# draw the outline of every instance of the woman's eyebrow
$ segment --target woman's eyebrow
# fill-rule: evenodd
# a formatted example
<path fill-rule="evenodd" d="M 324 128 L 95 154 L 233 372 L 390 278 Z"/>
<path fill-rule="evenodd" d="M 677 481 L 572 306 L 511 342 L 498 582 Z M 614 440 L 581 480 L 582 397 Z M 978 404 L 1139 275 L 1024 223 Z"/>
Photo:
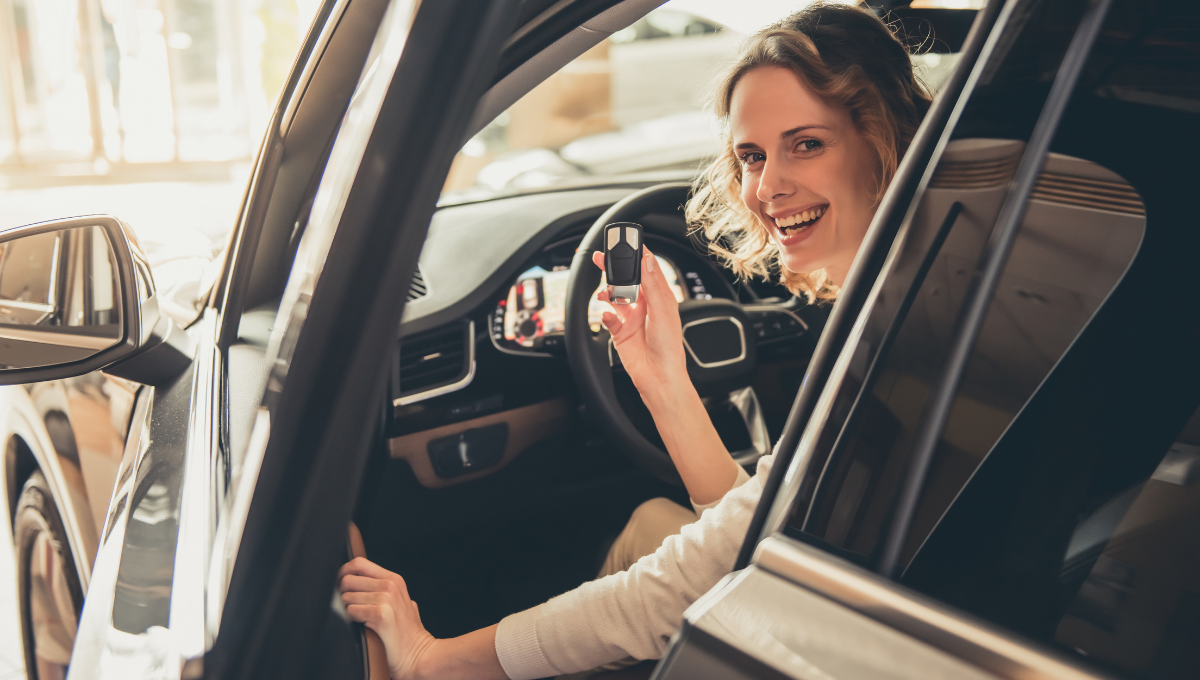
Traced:
<path fill-rule="evenodd" d="M 827 130 L 831 129 L 827 126 L 816 124 L 809 124 L 807 125 L 801 125 L 783 132 L 780 134 L 780 138 L 783 142 L 792 137 L 805 131 L 814 129 Z M 762 148 L 758 144 L 751 142 L 742 142 L 735 146 L 735 150 L 752 149 L 758 149 Z"/>
<path fill-rule="evenodd" d="M 793 128 L 781 133 L 780 138 L 781 140 L 785 140 L 807 130 L 816 129 L 829 130 L 827 126 L 812 124 L 808 125 L 803 125 Z"/>

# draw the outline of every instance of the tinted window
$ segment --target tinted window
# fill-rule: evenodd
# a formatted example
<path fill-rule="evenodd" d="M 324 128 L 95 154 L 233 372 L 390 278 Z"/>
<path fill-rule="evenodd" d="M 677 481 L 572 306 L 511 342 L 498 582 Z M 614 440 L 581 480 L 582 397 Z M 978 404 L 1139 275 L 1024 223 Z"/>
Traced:
<path fill-rule="evenodd" d="M 790 532 L 865 564 L 876 557 L 930 387 L 937 380 L 963 297 L 1048 90 L 1083 7 L 1040 2 L 1028 7 L 1027 21 L 1011 21 L 1002 31 L 1001 47 L 981 68 L 981 83 L 973 93 L 915 211 L 902 228 L 893 249 L 894 263 L 885 277 L 829 413 L 818 433 L 810 426 L 812 461 L 802 477 L 788 524 Z M 1129 263 L 1140 239 L 1140 200 L 1121 178 L 1083 159 L 1055 156 L 1038 183 L 1045 199 L 1032 205 L 959 393 L 914 530 L 914 547 L 952 499 Z M 1070 193 L 1092 181 L 1110 182 L 1132 201 L 1120 214 L 1097 209 L 1095 191 Z M 1113 248 L 1073 248 L 1093 241 L 1099 233 L 1103 242 L 1116 239 Z M 1094 214 L 1102 214 L 1099 231 L 1092 227 Z M 1055 193 L 1049 188 L 1057 181 L 1068 189 Z"/>
<path fill-rule="evenodd" d="M 1053 153 L 1047 160 L 957 396 L 910 534 L 905 560 L 913 554 L 978 465 L 1124 273 L 1141 242 L 1145 221 L 1139 194 L 1118 176 L 1091 162 Z M 1016 140 L 966 139 L 950 143 L 916 214 L 914 228 L 933 231 L 953 217 L 954 225 L 934 258 L 890 349 L 877 366 L 871 388 L 859 398 L 859 423 L 825 473 L 828 491 L 819 495 L 803 521 L 806 531 L 833 545 L 867 558 L 876 550 L 905 471 L 913 438 L 921 424 L 927 397 L 939 378 L 967 289 L 1024 145 Z"/>
<path fill-rule="evenodd" d="M 1186 678 L 1200 671 L 1200 577 L 1200 485 L 1200 411 L 1196 411 L 1149 476 L 1121 492 L 1083 518 L 1072 534 L 1063 561 L 1062 578 L 1075 593 L 1055 631 L 1055 641 L 1102 661 L 1155 678 Z"/>
<path fill-rule="evenodd" d="M 1198 155 L 1196 70 L 1200 25 L 1195 10 L 1117 2 L 1107 19 L 1055 138 L 938 447 L 901 560 L 902 583 L 981 617 L 1128 674 L 1149 678 L 1198 677 L 1200 667 L 1194 641 L 1200 638 L 1200 542 L 1194 531 L 1199 500 L 1196 410 L 1200 400 L 1200 281 L 1193 262 L 1200 246 L 1191 197 L 1200 178 L 1194 165 L 1170 162 Z M 1006 183 L 1005 144 L 1020 145 L 1057 69 L 1053 53 L 1078 22 L 1060 2 L 1052 9 L 1035 5 L 1018 21 L 1026 35 L 1001 43 L 1005 62 L 985 70 L 907 231 L 901 232 L 887 277 L 813 452 L 787 527 L 790 534 L 875 567 L 925 399 L 943 364 L 947 339 L 962 303 L 962 278 L 972 276 L 996 209 L 986 198 L 989 182 Z M 936 234 L 948 224 L 945 243 L 937 246 Z"/>

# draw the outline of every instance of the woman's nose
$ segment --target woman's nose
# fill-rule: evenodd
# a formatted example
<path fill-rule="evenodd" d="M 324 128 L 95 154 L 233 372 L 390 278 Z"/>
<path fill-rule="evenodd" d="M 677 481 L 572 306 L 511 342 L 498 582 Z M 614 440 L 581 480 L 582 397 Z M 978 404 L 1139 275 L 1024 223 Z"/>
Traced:
<path fill-rule="evenodd" d="M 782 163 L 769 160 L 764 163 L 763 171 L 760 176 L 757 194 L 759 200 L 765 202 L 774 202 L 786 197 L 792 193 L 794 189 L 793 184 L 788 177 Z"/>

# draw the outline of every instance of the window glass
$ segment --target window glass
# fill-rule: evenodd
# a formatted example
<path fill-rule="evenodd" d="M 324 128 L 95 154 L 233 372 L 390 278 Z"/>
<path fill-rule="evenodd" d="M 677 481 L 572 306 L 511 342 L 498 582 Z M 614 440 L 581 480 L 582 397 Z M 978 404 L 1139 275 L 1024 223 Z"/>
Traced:
<path fill-rule="evenodd" d="M 689 179 L 719 149 L 720 129 L 708 103 L 720 73 L 736 56 L 740 42 L 749 34 L 807 4 L 764 0 L 736 7 L 704 0 L 673 0 L 608 38 L 550 76 L 469 140 L 458 154 L 444 188 L 442 203 L 455 203 L 498 195 L 635 175 L 657 179 Z M 914 67 L 919 77 L 936 91 L 950 75 L 960 54 L 932 52 L 931 45 L 915 45 Z"/>
<path fill-rule="evenodd" d="M 1196 351 L 1200 322 L 1193 311 L 1200 288 L 1192 261 L 1199 245 L 1190 197 L 1198 173 L 1163 161 L 1196 154 L 1200 141 L 1177 134 L 1196 125 L 1196 109 L 1183 101 L 1191 86 L 1168 81 L 1200 41 L 1197 24 L 1136 3 L 1117 0 L 1057 130 L 937 447 L 900 560 L 899 583 L 1033 640 L 1088 659 L 1106 670 L 1142 678 L 1193 678 L 1200 672 L 1200 542 L 1193 531 L 1200 511 L 1200 356 Z M 809 468 L 798 475 L 785 532 L 870 567 L 878 567 L 884 537 L 932 387 L 940 378 L 950 337 L 1007 185 L 1084 4 L 1030 3 L 1015 36 L 998 40 L 1001 62 L 986 65 L 921 199 L 893 248 L 893 259 L 852 348 L 825 421 L 816 421 Z M 1172 90 L 1174 99 L 1135 96 L 1108 83 L 1127 83 L 1134 67 L 1142 74 L 1141 91 Z M 1137 152 L 1110 145 L 1103 130 L 1138 129 Z"/>
<path fill-rule="evenodd" d="M 921 500 L 905 559 L 912 555 L 973 472 L 1124 273 L 1141 243 L 1145 220 L 1139 196 L 1123 179 L 1088 161 L 1052 153 L 1046 163 L 965 374 Z M 943 156 L 914 219 L 929 225 L 940 225 L 958 204 L 962 209 L 929 270 L 861 408 L 861 420 L 840 455 L 826 472 L 830 489 L 808 512 L 805 529 L 832 545 L 867 557 L 875 550 L 906 471 L 907 455 L 922 418 L 925 402 L 940 373 L 970 280 L 1007 188 L 1007 180 L 1025 146 L 1016 140 L 969 139 L 952 141 Z M 1102 183 L 1129 205 L 1106 205 L 1109 195 L 1092 188 Z"/>
<path fill-rule="evenodd" d="M 800 448 L 811 447 L 811 462 L 800 480 L 787 525 L 792 532 L 864 564 L 876 559 L 929 393 L 939 376 L 964 297 L 1046 93 L 1069 40 L 1082 8 L 1038 3 L 1030 11 L 1044 22 L 1005 26 L 1007 51 L 981 67 L 989 83 L 973 91 L 911 219 L 897 237 L 895 263 L 886 275 L 862 336 L 857 341 L 825 421 L 809 428 Z M 1031 203 L 951 412 L 902 562 L 908 559 L 964 483 L 1124 271 L 1136 251 L 1144 221 L 1136 192 L 1117 176 L 1094 163 L 1057 154 L 1049 160 L 1038 184 L 1043 199 Z M 1103 193 L 1073 190 L 1107 181 L 1133 200 L 1122 212 L 1102 211 Z"/>
<path fill-rule="evenodd" d="M 1084 517 L 1072 534 L 1063 562 L 1062 578 L 1075 593 L 1053 636 L 1057 643 L 1095 658 L 1150 678 L 1185 678 L 1200 672 L 1200 655 L 1195 642 L 1200 639 L 1200 541 L 1195 528 L 1200 525 L 1200 410 L 1195 412 L 1149 476 L 1120 493 Z"/>
<path fill-rule="evenodd" d="M 679 7 L 677 1 L 655 11 L 593 47 L 542 82 L 468 141 L 457 156 L 444 188 L 443 201 L 451 202 L 583 181 L 590 177 L 669 171 L 693 172 L 717 149 L 718 131 L 714 117 L 704 110 L 710 84 L 723 65 L 735 56 L 741 33 Z"/>

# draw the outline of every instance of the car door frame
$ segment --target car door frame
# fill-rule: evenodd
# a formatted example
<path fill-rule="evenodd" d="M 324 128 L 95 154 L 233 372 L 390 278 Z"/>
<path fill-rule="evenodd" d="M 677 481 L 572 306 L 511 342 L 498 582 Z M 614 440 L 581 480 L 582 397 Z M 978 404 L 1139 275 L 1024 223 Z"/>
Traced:
<path fill-rule="evenodd" d="M 267 382 L 283 388 L 265 395 L 267 419 L 258 420 L 264 448 L 225 600 L 220 633 L 205 660 L 205 672 L 226 678 L 305 674 L 311 670 L 321 624 L 330 615 L 328 594 L 344 554 L 345 534 L 374 431 L 371 425 L 384 394 L 387 372 L 378 368 L 395 340 L 405 297 L 391 292 L 407 290 L 442 183 L 465 132 L 476 102 L 490 83 L 490 71 L 517 15 L 514 0 L 486 3 L 458 0 L 419 4 L 410 27 L 398 30 L 398 17 L 385 18 L 375 48 L 381 52 L 404 45 L 376 119 L 364 147 L 336 225 L 308 224 L 288 285 L 268 359 L 272 372 Z M 324 180 L 328 182 L 339 153 L 336 141 Z M 396 0 L 388 11 L 402 12 L 407 2 Z M 367 65 L 363 82 L 369 79 L 373 65 Z"/>
<path fill-rule="evenodd" d="M 211 556 L 214 523 L 224 488 L 217 463 L 227 452 L 227 396 L 221 338 L 228 290 L 237 290 L 238 280 L 229 285 L 240 254 L 253 254 L 289 138 L 288 131 L 273 125 L 290 111 L 292 118 L 313 81 L 355 80 L 362 64 L 343 64 L 333 72 L 319 70 L 335 31 L 360 29 L 363 19 L 348 28 L 342 22 L 350 0 L 326 0 L 317 12 L 272 117 L 272 126 L 259 151 L 218 280 L 203 311 L 188 330 L 197 342 L 193 366 L 173 384 L 157 387 L 143 386 L 138 392 L 112 497 L 104 524 L 72 655 L 75 676 L 85 669 L 94 677 L 123 677 L 156 662 L 165 650 L 147 633 L 140 634 L 145 653 L 126 656 L 121 665 L 105 661 L 117 647 L 130 645 L 129 634 L 113 627 L 114 609 L 122 598 L 144 608 L 167 607 L 166 622 L 171 634 L 169 656 L 177 661 L 184 675 L 198 672 L 217 632 L 206 612 L 208 584 L 205 572 Z M 125 533 L 145 490 L 156 485 L 172 500 L 178 532 L 153 551 L 131 544 Z M 154 589 L 139 588 L 121 568 L 126 555 L 159 563 L 167 568 Z M 309 118 L 328 118 L 330 134 L 336 129 L 350 92 L 340 101 L 321 101 L 322 107 Z M 300 211 L 302 197 L 276 209 Z M 356 9 L 368 4 L 358 0 Z"/>

